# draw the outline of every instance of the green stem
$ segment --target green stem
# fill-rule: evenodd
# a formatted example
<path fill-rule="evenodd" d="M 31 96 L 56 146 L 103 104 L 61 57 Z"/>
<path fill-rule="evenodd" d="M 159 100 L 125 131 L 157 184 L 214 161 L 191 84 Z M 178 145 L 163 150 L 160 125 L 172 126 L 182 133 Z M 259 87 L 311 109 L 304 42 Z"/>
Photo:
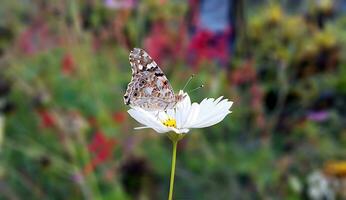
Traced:
<path fill-rule="evenodd" d="M 169 194 L 168 200 L 172 200 L 173 195 L 174 181 L 175 173 L 176 157 L 177 146 L 178 140 L 172 140 L 173 148 L 172 156 L 171 171 L 170 183 Z"/>
<path fill-rule="evenodd" d="M 0 116 L 0 153 L 2 149 L 3 138 L 4 140 L 4 135 L 5 129 L 4 131 L 5 127 L 5 118 L 1 113 Z"/>

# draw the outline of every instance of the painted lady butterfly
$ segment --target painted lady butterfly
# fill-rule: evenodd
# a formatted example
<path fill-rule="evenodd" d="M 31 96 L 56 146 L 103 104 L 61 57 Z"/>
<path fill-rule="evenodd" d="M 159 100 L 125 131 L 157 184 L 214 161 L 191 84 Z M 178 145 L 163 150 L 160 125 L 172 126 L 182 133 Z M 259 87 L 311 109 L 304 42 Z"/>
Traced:
<path fill-rule="evenodd" d="M 136 106 L 140 107 L 145 110 L 150 111 L 164 111 L 173 108 L 178 102 L 182 101 L 186 97 L 182 94 L 175 94 L 170 84 L 165 75 L 159 67 L 151 57 L 143 49 L 135 48 L 129 53 L 129 60 L 131 65 L 132 71 L 132 78 L 129 84 L 128 84 L 126 92 L 124 96 L 124 103 L 127 105 Z"/>

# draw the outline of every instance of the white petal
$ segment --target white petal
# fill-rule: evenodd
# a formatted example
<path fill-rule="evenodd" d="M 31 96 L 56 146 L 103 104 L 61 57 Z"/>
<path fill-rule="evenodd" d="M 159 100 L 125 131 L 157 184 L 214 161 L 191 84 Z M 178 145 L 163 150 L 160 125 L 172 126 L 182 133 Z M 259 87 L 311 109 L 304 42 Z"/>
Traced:
<path fill-rule="evenodd" d="M 164 133 L 169 131 L 170 130 L 159 121 L 155 118 L 155 116 L 148 112 L 140 108 L 136 107 L 129 110 L 128 112 L 130 115 L 132 117 L 138 122 L 153 129 L 157 132 L 160 133 Z"/>
<path fill-rule="evenodd" d="M 191 101 L 189 96 L 185 93 L 186 96 L 183 101 L 178 103 L 176 109 L 176 114 L 175 118 L 177 123 L 177 127 L 179 128 L 183 127 L 185 122 L 186 122 L 190 111 L 191 105 Z"/>
<path fill-rule="evenodd" d="M 209 120 L 207 121 L 200 122 L 193 125 L 191 128 L 202 128 L 212 126 L 220 122 L 230 113 L 231 113 L 229 110 L 228 112 L 219 114 L 220 115 L 215 116 Z"/>
<path fill-rule="evenodd" d="M 200 111 L 199 115 L 197 119 L 193 124 L 189 124 L 190 129 L 191 128 L 201 128 L 211 126 L 218 123 L 224 119 L 230 112 L 229 110 L 232 105 L 233 102 L 229 101 L 225 99 L 221 101 L 222 97 L 217 98 L 216 100 L 212 99 L 205 99 L 201 102 L 200 107 Z"/>
<path fill-rule="evenodd" d="M 215 105 L 218 104 L 223 97 L 224 96 L 221 96 L 215 100 L 214 103 Z"/>
<path fill-rule="evenodd" d="M 163 122 L 161 121 L 166 121 L 170 116 L 166 114 L 168 113 L 165 112 L 160 112 L 157 114 L 158 120 L 158 121 Z"/>
<path fill-rule="evenodd" d="M 142 126 L 144 127 L 137 127 L 133 128 L 136 130 L 145 129 L 151 128 L 147 126 Z"/>
<path fill-rule="evenodd" d="M 166 113 L 168 116 L 169 117 L 175 119 L 175 113 L 174 109 L 170 109 L 166 111 Z"/>
<path fill-rule="evenodd" d="M 214 103 L 216 102 L 208 102 L 204 104 L 201 104 L 201 108 L 203 108 L 204 109 L 202 114 L 205 116 L 201 116 L 201 120 L 204 119 L 209 119 L 210 117 L 215 115 L 221 112 L 223 112 L 228 111 L 231 106 L 231 102 L 230 102 L 226 99 L 223 100 L 217 104 Z"/>
<path fill-rule="evenodd" d="M 178 129 L 178 132 L 175 133 L 188 133 L 189 131 L 189 129 L 185 128 L 181 129 Z"/>
<path fill-rule="evenodd" d="M 183 128 L 184 129 L 179 129 L 171 127 L 169 127 L 170 130 L 175 132 L 179 134 L 184 133 L 190 132 L 189 131 L 189 129 Z"/>
<path fill-rule="evenodd" d="M 188 127 L 192 127 L 192 126 L 198 119 L 198 117 L 200 113 L 200 105 L 196 103 L 193 103 L 190 109 L 188 114 L 186 116 L 186 121 L 184 123 L 183 127 L 190 128 Z"/>

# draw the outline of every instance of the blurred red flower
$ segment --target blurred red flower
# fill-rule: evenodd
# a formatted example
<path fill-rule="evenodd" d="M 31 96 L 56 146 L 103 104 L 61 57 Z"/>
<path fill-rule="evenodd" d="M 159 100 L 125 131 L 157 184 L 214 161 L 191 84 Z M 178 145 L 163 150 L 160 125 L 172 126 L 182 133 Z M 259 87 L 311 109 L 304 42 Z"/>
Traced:
<path fill-rule="evenodd" d="M 112 156 L 112 152 L 117 142 L 114 138 L 107 138 L 102 131 L 97 131 L 94 135 L 91 142 L 88 147 L 89 151 L 93 154 L 93 158 L 90 163 L 86 165 L 84 170 L 85 174 L 89 174 L 95 167 L 101 164 L 111 157 Z"/>
<path fill-rule="evenodd" d="M 75 63 L 72 55 L 68 53 L 67 53 L 62 57 L 61 64 L 61 72 L 65 75 L 70 75 L 74 72 L 75 68 Z"/>
<path fill-rule="evenodd" d="M 54 115 L 48 110 L 42 109 L 44 110 L 39 110 L 38 113 L 40 119 L 40 123 L 43 128 L 50 128 L 55 126 L 56 125 L 56 121 Z"/>
<path fill-rule="evenodd" d="M 169 34 L 164 22 L 160 21 L 158 21 L 154 23 L 149 35 L 145 40 L 145 48 L 153 59 L 160 63 L 162 58 L 165 57 L 165 52 L 167 52 L 171 46 L 170 44 L 171 37 L 170 39 Z"/>
<path fill-rule="evenodd" d="M 35 19 L 34 22 L 21 33 L 20 34 L 18 38 L 18 44 L 21 51 L 26 54 L 34 54 L 41 51 L 46 50 L 54 46 L 56 46 L 57 41 L 57 37 L 53 34 L 50 31 L 48 26 L 43 20 L 39 19 Z"/>
<path fill-rule="evenodd" d="M 229 59 L 229 49 L 228 44 L 229 46 L 228 38 L 229 40 L 231 32 L 230 30 L 220 33 L 215 33 L 211 31 L 207 30 L 198 30 L 192 38 L 188 48 L 189 55 L 189 59 L 192 63 L 195 66 L 206 60 L 215 60 L 219 61 L 221 65 L 227 64 Z"/>
<path fill-rule="evenodd" d="M 168 58 L 173 60 L 183 54 L 184 39 L 186 31 L 182 23 L 180 26 L 178 35 L 175 31 L 170 30 L 165 21 L 161 20 L 156 20 L 153 24 L 149 34 L 145 39 L 144 44 L 145 48 L 150 55 L 157 63 L 162 64 L 162 61 Z M 163 67 L 165 66 L 160 66 Z"/>
<path fill-rule="evenodd" d="M 256 80 L 257 76 L 256 71 L 253 65 L 253 61 L 254 60 L 250 59 L 246 61 L 245 62 L 241 67 L 240 67 L 233 71 L 231 75 L 231 80 L 233 85 L 239 85 L 251 82 Z"/>
<path fill-rule="evenodd" d="M 127 116 L 125 112 L 122 112 L 118 111 L 120 112 L 115 112 L 112 117 L 115 122 L 120 124 L 124 122 L 126 120 L 126 116 Z"/>
<path fill-rule="evenodd" d="M 252 97 L 251 102 L 251 106 L 255 109 L 257 110 L 261 108 L 263 104 L 263 91 L 258 82 L 254 82 L 251 86 L 250 88 L 250 92 Z"/>

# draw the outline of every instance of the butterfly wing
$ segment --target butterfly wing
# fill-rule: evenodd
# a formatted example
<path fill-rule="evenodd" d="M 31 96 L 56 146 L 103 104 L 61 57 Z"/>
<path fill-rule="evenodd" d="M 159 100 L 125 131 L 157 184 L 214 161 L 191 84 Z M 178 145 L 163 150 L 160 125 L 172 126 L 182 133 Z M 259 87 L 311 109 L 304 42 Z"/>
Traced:
<path fill-rule="evenodd" d="M 168 80 L 162 71 L 153 59 L 149 55 L 148 53 L 143 50 L 138 48 L 134 48 L 130 53 L 129 58 L 132 70 L 132 78 L 127 88 L 126 92 L 124 96 L 124 100 L 125 104 L 134 106 L 138 106 L 146 110 L 163 110 L 172 107 L 175 103 L 175 95 L 171 86 Z"/>
<path fill-rule="evenodd" d="M 149 54 L 142 49 L 138 48 L 134 48 L 130 53 L 129 55 L 129 59 L 132 70 L 132 75 L 145 71 L 149 71 L 163 74 L 162 70 L 160 69 L 156 63 L 149 55 Z"/>

